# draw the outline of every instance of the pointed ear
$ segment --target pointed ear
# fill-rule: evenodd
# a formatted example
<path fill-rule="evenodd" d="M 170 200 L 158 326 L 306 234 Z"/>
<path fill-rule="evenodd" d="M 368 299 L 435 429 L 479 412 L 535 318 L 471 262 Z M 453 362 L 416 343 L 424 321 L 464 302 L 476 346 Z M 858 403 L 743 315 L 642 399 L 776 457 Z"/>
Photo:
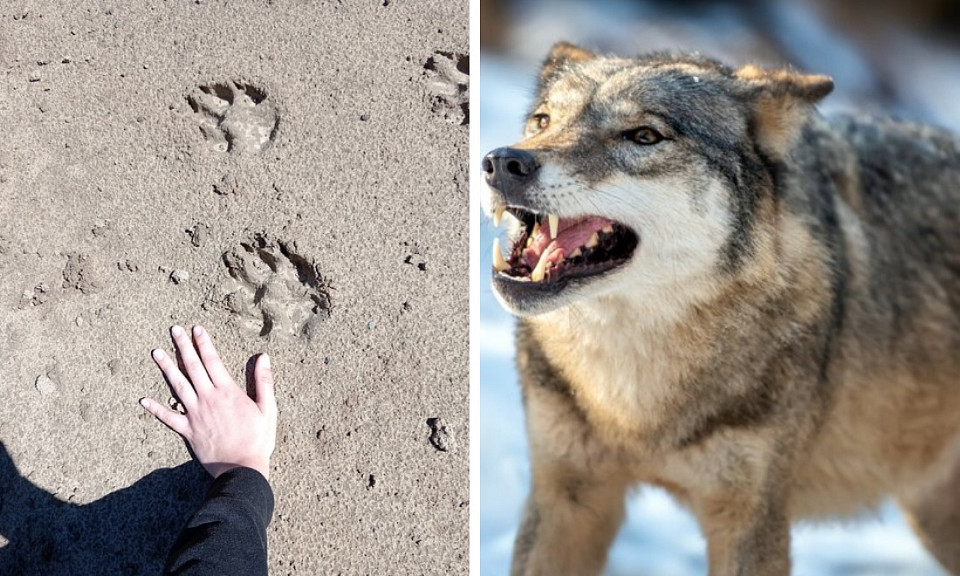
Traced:
<path fill-rule="evenodd" d="M 808 75 L 789 70 L 765 70 L 749 64 L 735 71 L 734 76 L 746 83 L 754 114 L 754 124 L 755 136 L 763 149 L 777 156 L 785 156 L 796 142 L 815 105 L 833 90 L 834 84 L 830 77 L 822 75 Z"/>
<path fill-rule="evenodd" d="M 560 68 L 569 63 L 575 63 L 588 61 L 598 57 L 595 53 L 564 41 L 555 43 L 541 67 L 540 76 L 542 82 L 551 76 Z"/>

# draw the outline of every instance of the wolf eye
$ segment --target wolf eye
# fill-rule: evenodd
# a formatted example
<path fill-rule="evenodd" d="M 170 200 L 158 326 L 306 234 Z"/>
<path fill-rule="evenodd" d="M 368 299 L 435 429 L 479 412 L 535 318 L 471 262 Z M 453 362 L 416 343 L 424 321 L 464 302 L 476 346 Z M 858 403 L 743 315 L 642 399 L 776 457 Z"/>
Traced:
<path fill-rule="evenodd" d="M 550 116 L 546 114 L 533 114 L 533 119 L 536 123 L 537 127 L 541 130 L 545 130 L 549 126 L 550 122 Z"/>
<path fill-rule="evenodd" d="M 625 131 L 622 133 L 624 138 L 640 145 L 651 145 L 656 144 L 663 140 L 664 138 L 658 131 L 648 126 L 644 126 L 634 129 Z"/>

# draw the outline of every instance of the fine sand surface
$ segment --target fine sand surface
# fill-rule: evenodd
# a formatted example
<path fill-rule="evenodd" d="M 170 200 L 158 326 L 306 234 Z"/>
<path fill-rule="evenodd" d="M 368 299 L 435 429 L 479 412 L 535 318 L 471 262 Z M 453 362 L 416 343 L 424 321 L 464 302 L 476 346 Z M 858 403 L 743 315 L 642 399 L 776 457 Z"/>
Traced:
<path fill-rule="evenodd" d="M 169 392 L 148 354 L 153 347 L 171 348 L 167 331 L 170 324 L 205 325 L 240 383 L 252 354 L 269 351 L 275 367 L 280 423 L 271 479 L 278 500 L 269 535 L 271 574 L 466 574 L 468 561 L 468 115 L 468 5 L 465 0 L 273 1 L 178 0 L 133 2 L 5 0 L 0 7 L 0 502 L 0 574 L 157 574 L 176 532 L 194 510 L 210 481 L 179 439 L 136 405 L 140 396 L 169 399 Z"/>

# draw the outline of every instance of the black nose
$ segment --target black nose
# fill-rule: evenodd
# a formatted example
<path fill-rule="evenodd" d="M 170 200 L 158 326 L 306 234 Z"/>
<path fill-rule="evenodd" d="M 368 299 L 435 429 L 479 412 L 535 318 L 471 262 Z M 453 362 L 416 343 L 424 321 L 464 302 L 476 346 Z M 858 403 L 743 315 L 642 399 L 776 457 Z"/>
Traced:
<path fill-rule="evenodd" d="M 482 168 L 485 173 L 487 183 L 498 189 L 503 190 L 511 185 L 523 184 L 532 179 L 538 167 L 535 157 L 527 151 L 506 147 L 502 147 L 493 150 L 484 157 L 482 163 Z"/>

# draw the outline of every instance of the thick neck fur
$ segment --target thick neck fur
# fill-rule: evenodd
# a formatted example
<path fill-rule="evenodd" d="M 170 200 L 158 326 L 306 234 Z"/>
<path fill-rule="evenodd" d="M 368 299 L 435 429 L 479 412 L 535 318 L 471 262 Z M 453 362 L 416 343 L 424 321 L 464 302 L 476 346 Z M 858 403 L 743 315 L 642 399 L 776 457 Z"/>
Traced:
<path fill-rule="evenodd" d="M 671 442 L 670 436 L 683 433 L 677 419 L 696 418 L 688 408 L 708 394 L 734 396 L 754 387 L 780 342 L 787 342 L 809 321 L 822 313 L 828 286 L 823 284 L 822 257 L 805 234 L 798 238 L 799 224 L 787 218 L 777 228 L 790 227 L 790 243 L 769 238 L 767 244 L 779 252 L 776 265 L 763 273 L 748 271 L 751 283 L 719 274 L 711 281 L 687 286 L 665 295 L 625 291 L 577 303 L 528 320 L 545 354 L 567 382 L 577 403 L 589 420 L 610 435 L 609 443 L 633 443 L 644 436 L 654 443 Z"/>

